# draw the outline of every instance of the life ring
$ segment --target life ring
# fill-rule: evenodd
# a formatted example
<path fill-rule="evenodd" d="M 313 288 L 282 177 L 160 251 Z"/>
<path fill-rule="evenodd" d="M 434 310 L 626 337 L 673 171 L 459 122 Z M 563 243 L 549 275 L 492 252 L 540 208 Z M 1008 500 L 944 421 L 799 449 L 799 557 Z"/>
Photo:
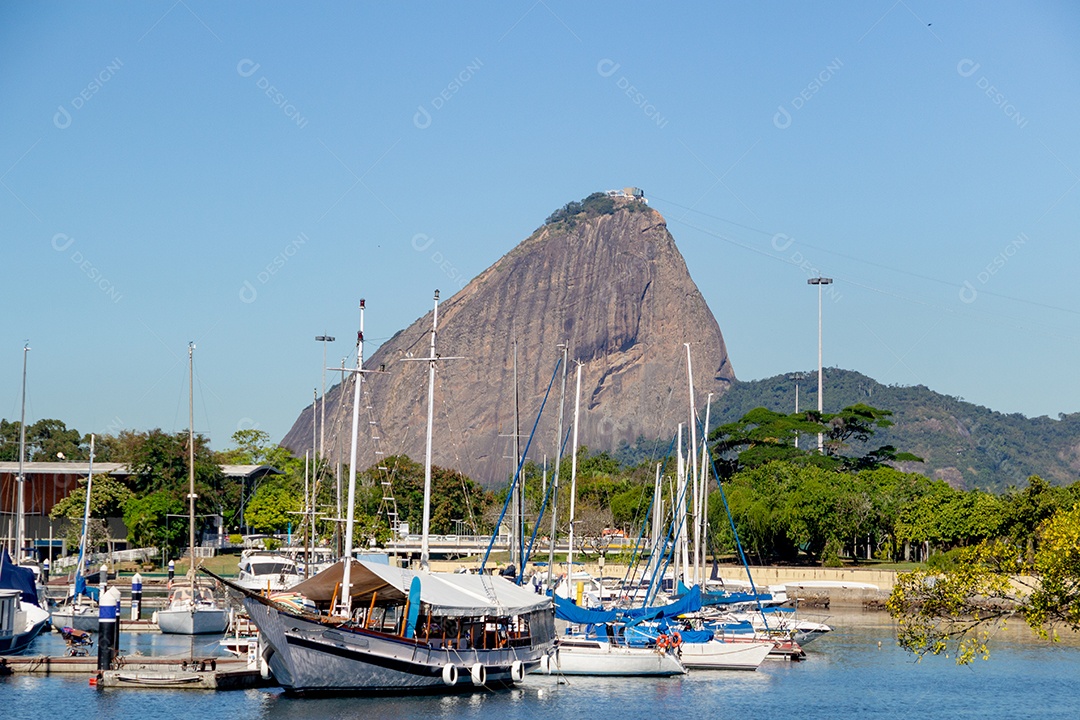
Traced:
<path fill-rule="evenodd" d="M 656 646 L 657 650 L 663 651 L 667 649 L 668 645 L 668 637 L 664 634 L 659 634 L 656 641 Z"/>
<path fill-rule="evenodd" d="M 670 646 L 672 649 L 676 649 L 680 647 L 683 641 L 680 631 L 674 631 L 670 637 Z"/>

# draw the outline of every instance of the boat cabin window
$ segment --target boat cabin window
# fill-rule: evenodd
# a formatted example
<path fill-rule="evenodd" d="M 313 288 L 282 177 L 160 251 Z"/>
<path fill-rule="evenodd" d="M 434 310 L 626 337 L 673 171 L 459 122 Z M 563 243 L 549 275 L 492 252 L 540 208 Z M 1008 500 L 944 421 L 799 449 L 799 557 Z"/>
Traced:
<path fill-rule="evenodd" d="M 258 563 L 251 563 L 249 567 L 249 572 L 254 575 L 271 575 L 290 574 L 295 572 L 294 567 L 292 563 L 278 562 L 260 562 Z"/>

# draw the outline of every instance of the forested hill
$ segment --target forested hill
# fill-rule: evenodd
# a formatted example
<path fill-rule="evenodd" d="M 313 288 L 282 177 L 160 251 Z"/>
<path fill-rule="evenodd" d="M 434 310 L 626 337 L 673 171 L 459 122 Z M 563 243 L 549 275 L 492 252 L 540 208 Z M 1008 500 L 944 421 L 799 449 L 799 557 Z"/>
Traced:
<path fill-rule="evenodd" d="M 824 374 L 825 412 L 833 412 L 858 402 L 893 411 L 895 426 L 879 431 L 873 440 L 874 447 L 886 443 L 924 458 L 924 463 L 908 463 L 903 468 L 946 480 L 960 489 L 980 488 L 998 493 L 1011 485 L 1023 487 L 1028 476 L 1036 474 L 1055 484 L 1068 484 L 1080 479 L 1080 412 L 1062 416 L 1029 418 L 1019 413 L 1005 414 L 918 386 L 886 386 L 858 372 L 826 367 Z M 733 421 L 758 406 L 786 413 L 795 412 L 795 374 L 787 374 L 754 381 L 736 381 L 713 407 L 712 426 Z M 816 408 L 816 372 L 808 372 L 799 381 L 799 409 Z"/>

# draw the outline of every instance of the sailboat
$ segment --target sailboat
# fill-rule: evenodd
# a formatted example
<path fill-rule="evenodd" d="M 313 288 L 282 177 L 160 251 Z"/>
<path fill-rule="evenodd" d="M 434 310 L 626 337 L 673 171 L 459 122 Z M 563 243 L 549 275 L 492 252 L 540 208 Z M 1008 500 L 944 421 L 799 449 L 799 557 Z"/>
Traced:
<path fill-rule="evenodd" d="M 85 632 L 98 632 L 98 590 L 88 588 L 86 583 L 87 557 L 87 540 L 89 533 L 89 520 L 93 482 L 93 469 L 95 436 L 91 435 L 90 451 L 85 503 L 78 558 L 73 581 L 66 599 L 51 612 L 51 623 L 56 629 L 69 628 Z"/>
<path fill-rule="evenodd" d="M 360 385 L 363 380 L 363 300 L 361 304 L 354 381 L 352 438 L 345 534 L 345 555 L 337 564 L 292 588 L 292 599 L 277 601 L 223 582 L 243 593 L 243 604 L 259 631 L 261 654 L 277 682 L 288 692 L 298 694 L 339 693 L 367 694 L 409 691 L 445 692 L 511 685 L 521 681 L 551 650 L 555 628 L 551 600 L 500 576 L 430 572 L 428 544 L 430 514 L 432 422 L 438 303 L 436 290 L 430 350 L 429 363 L 428 411 L 421 567 L 417 570 L 352 559 Z"/>
<path fill-rule="evenodd" d="M 189 568 L 186 579 L 177 582 L 171 589 L 167 607 L 155 613 L 156 621 L 162 633 L 192 635 L 224 633 L 229 623 L 229 615 L 223 601 L 215 596 L 213 584 L 207 580 L 195 578 L 195 505 L 194 468 L 193 357 L 194 343 L 189 343 L 189 495 Z"/>

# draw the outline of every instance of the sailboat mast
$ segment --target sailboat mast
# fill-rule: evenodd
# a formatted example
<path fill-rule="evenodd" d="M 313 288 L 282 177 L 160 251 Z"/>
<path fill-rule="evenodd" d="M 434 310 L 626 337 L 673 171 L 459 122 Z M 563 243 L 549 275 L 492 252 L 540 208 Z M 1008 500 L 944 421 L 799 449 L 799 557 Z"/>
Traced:
<path fill-rule="evenodd" d="M 664 547 L 661 535 L 663 531 L 663 501 L 661 481 L 661 468 L 662 464 L 657 462 L 654 485 L 652 528 L 652 549 L 649 563 L 651 570 L 649 575 L 651 583 L 656 577 L 660 567 Z"/>
<path fill-rule="evenodd" d="M 301 526 L 305 531 L 305 536 L 307 529 L 307 519 L 311 511 L 309 503 L 310 492 L 309 481 L 309 451 L 305 450 L 304 483 L 304 499 L 303 512 L 301 516 Z M 310 553 L 309 548 L 310 536 L 305 537 L 304 549 L 305 577 L 310 577 Z"/>
<path fill-rule="evenodd" d="M 17 501 L 16 524 L 13 553 L 16 565 L 20 562 L 25 541 L 25 489 L 24 467 L 25 457 L 25 413 L 27 362 L 28 353 L 30 349 L 28 343 L 24 345 L 24 357 L 22 379 L 22 392 L 20 424 L 19 465 L 17 480 Z"/>
<path fill-rule="evenodd" d="M 188 574 L 190 579 L 194 580 L 195 554 L 194 550 L 195 544 L 195 502 L 196 498 L 194 480 L 195 475 L 194 466 L 193 397 L 193 351 L 196 345 L 189 341 L 189 492 L 188 496 L 189 502 L 189 567 Z"/>
<path fill-rule="evenodd" d="M 75 582 L 79 583 L 79 578 L 83 576 L 85 572 L 86 558 L 86 551 L 92 487 L 93 468 L 93 464 L 95 452 L 95 437 L 92 433 L 90 444 L 90 451 L 83 523 L 79 549 L 79 556 L 75 576 Z M 75 596 L 75 589 L 73 586 L 71 594 Z"/>
<path fill-rule="evenodd" d="M 686 465 L 682 447 L 683 435 L 683 426 L 680 422 L 678 433 L 677 476 L 677 505 L 678 511 L 676 519 L 678 526 L 678 545 L 679 551 L 676 556 L 680 566 L 676 578 L 681 574 L 684 580 L 689 566 L 687 530 Z"/>
<path fill-rule="evenodd" d="M 690 415 L 689 419 L 690 431 L 690 460 L 691 466 L 690 475 L 692 486 L 692 501 L 694 536 L 692 576 L 695 582 L 699 575 L 700 565 L 700 502 L 697 463 L 697 439 L 696 428 L 697 420 L 695 402 L 690 343 L 683 343 L 686 349 L 689 397 L 690 403 L 689 407 Z"/>
<path fill-rule="evenodd" d="M 700 491 L 699 495 L 701 506 L 699 517 L 701 529 L 701 574 L 698 581 L 704 586 L 705 562 L 707 543 L 708 519 L 708 481 L 707 440 L 709 429 L 711 406 L 711 399 L 714 393 L 708 393 L 707 398 L 707 404 L 704 429 L 702 438 Z"/>
<path fill-rule="evenodd" d="M 352 430 L 350 456 L 348 493 L 347 501 L 343 560 L 344 564 L 341 594 L 343 613 L 348 618 L 351 614 L 351 566 L 353 547 L 353 536 L 356 472 L 358 445 L 358 434 L 360 391 L 360 384 L 363 379 L 363 339 L 365 300 L 361 299 L 359 305 L 359 330 L 357 334 L 356 355 L 356 369 L 353 376 L 354 380 L 352 415 Z"/>
<path fill-rule="evenodd" d="M 563 416 L 565 401 L 566 377 L 566 366 L 568 354 L 568 344 L 562 344 L 563 353 L 561 387 L 556 443 L 556 454 L 551 501 L 551 532 L 549 548 L 548 571 L 548 585 L 552 585 L 554 574 L 554 550 L 556 542 L 557 520 L 557 505 L 559 482 L 559 476 L 562 450 L 563 424 Z"/>
<path fill-rule="evenodd" d="M 510 544 L 510 561 L 520 570 L 519 577 L 524 573 L 524 555 L 522 486 L 523 478 L 519 476 L 518 469 L 520 465 L 518 387 L 517 344 L 516 339 L 514 343 L 513 372 L 514 393 L 513 398 L 513 408 L 514 418 L 513 422 L 512 461 L 512 481 L 516 480 L 513 485 L 512 496 L 513 511 L 511 520 L 512 536 Z"/>
<path fill-rule="evenodd" d="M 421 550 L 420 564 L 422 570 L 429 571 L 429 545 L 432 449 L 434 388 L 435 368 L 437 359 L 436 352 L 436 341 L 438 318 L 439 290 L 434 293 L 433 320 L 430 338 L 430 352 L 429 357 L 426 440 L 423 512 Z"/>
<path fill-rule="evenodd" d="M 576 385 L 573 430 L 573 434 L 571 475 L 569 533 L 568 574 L 573 572 L 574 536 L 576 490 L 577 458 L 580 402 L 582 363 L 578 362 L 576 374 Z"/>

